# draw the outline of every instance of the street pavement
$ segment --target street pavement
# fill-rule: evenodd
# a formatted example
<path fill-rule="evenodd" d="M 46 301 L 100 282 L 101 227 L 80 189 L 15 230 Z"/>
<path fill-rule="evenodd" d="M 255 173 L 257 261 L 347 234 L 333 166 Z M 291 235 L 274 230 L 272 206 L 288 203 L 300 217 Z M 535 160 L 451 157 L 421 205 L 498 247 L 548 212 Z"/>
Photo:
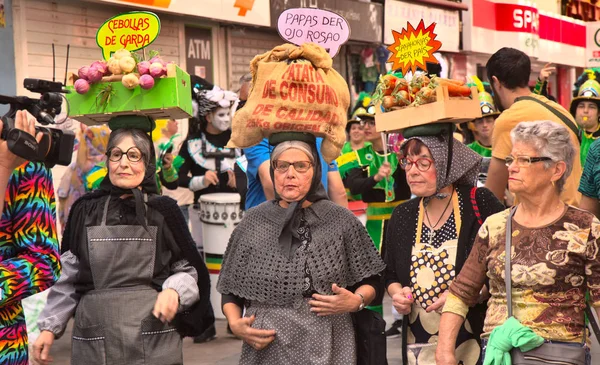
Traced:
<path fill-rule="evenodd" d="M 237 365 L 239 360 L 241 350 L 242 342 L 226 332 L 226 320 L 217 320 L 216 324 L 217 334 L 216 339 L 207 343 L 199 344 L 194 344 L 191 338 L 184 339 L 183 352 L 185 365 Z M 71 335 L 71 323 L 62 339 L 56 340 L 52 350 L 52 354 L 54 358 L 53 364 L 61 365 L 65 364 L 69 364 Z M 387 352 L 389 365 L 396 365 L 401 364 L 401 337 L 388 340 Z M 393 321 L 389 308 L 391 308 L 391 301 L 387 295 L 384 301 L 384 308 L 386 312 L 383 316 L 389 326 Z M 592 337 L 592 358 L 595 359 L 594 364 L 600 364 L 600 350 L 597 341 Z"/>
<path fill-rule="evenodd" d="M 191 338 L 186 338 L 183 342 L 183 361 L 185 365 L 237 365 L 240 358 L 240 354 L 243 342 L 232 336 L 227 334 L 227 325 L 225 320 L 217 320 L 216 324 L 217 332 L 217 337 L 215 340 L 201 344 L 195 344 Z M 60 365 L 69 364 L 69 360 L 71 352 L 71 324 L 68 328 L 63 337 L 55 341 L 52 351 L 54 358 L 54 364 Z M 386 340 L 388 344 L 387 352 L 389 365 L 397 365 L 402 363 L 401 337 Z M 383 302 L 384 310 L 385 308 L 384 318 L 388 325 L 394 321 L 390 313 L 391 303 L 390 297 L 386 296 Z M 596 340 L 592 337 L 592 359 L 596 359 L 592 364 L 600 364 L 600 349 Z"/>
<path fill-rule="evenodd" d="M 194 344 L 191 338 L 184 339 L 183 350 L 185 365 L 237 365 L 240 357 L 242 342 L 236 338 L 226 333 L 226 320 L 216 320 L 217 335 L 216 339 L 207 343 L 199 344 Z M 54 359 L 53 364 L 62 365 L 69 364 L 72 320 L 64 335 L 54 343 L 51 353 Z M 397 364 L 401 364 L 401 337 L 388 340 L 388 360 L 390 365 Z M 389 309 L 385 318 L 387 323 L 393 322 Z M 390 308 L 391 303 L 387 297 L 384 303 L 386 310 Z"/>

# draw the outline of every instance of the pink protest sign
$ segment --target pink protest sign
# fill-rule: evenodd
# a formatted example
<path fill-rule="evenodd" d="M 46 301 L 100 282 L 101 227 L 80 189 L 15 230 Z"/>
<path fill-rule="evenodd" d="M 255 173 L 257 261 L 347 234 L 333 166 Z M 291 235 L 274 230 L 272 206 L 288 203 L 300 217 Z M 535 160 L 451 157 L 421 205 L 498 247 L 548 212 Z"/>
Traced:
<path fill-rule="evenodd" d="M 341 46 L 349 39 L 350 33 L 350 28 L 348 22 L 341 16 L 333 12 L 325 10 L 310 8 L 294 8 L 282 12 L 278 19 L 278 31 L 281 37 L 291 43 L 298 45 L 310 42 L 318 44 L 328 50 L 329 54 L 333 57 L 337 54 Z"/>

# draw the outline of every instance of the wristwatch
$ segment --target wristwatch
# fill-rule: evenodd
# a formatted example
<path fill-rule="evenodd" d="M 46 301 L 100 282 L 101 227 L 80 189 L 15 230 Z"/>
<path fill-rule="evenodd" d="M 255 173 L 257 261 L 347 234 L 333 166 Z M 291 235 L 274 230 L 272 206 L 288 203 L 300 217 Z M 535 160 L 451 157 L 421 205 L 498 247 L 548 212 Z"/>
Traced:
<path fill-rule="evenodd" d="M 361 300 L 361 302 L 358 308 L 357 312 L 362 310 L 363 308 L 364 310 L 365 305 L 364 296 L 360 293 L 354 293 L 359 296 L 360 296 Z"/>

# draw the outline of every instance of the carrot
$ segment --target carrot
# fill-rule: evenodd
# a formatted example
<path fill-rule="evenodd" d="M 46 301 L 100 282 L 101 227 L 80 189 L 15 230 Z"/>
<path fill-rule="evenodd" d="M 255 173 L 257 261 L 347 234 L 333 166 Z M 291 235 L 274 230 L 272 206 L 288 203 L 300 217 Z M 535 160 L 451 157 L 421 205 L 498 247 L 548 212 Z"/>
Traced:
<path fill-rule="evenodd" d="M 396 98 L 390 95 L 388 95 L 383 97 L 382 102 L 384 109 L 390 109 L 395 106 L 398 105 Z"/>
<path fill-rule="evenodd" d="M 460 86 L 466 85 L 464 81 L 454 79 L 438 78 L 438 80 L 443 80 L 447 82 L 453 83 Z"/>
<path fill-rule="evenodd" d="M 462 85 L 458 85 L 456 82 L 452 82 L 452 80 L 439 78 L 435 81 L 437 81 L 438 85 L 442 86 L 446 86 L 448 88 L 448 92 L 450 97 L 466 97 L 471 96 L 471 89 L 467 86 Z"/>

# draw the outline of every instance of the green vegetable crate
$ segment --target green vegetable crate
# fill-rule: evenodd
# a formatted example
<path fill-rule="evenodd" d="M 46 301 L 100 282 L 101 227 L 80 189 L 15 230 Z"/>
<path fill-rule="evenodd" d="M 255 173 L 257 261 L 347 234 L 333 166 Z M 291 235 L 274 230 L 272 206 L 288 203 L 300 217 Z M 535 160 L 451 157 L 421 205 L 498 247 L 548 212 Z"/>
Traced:
<path fill-rule="evenodd" d="M 173 64 L 167 64 L 167 77 L 155 79 L 154 87 L 146 91 L 139 86 L 129 90 L 121 82 L 122 76 L 115 76 L 105 77 L 101 82 L 90 85 L 89 91 L 83 95 L 76 92 L 73 85 L 77 78 L 76 74 L 70 74 L 67 88 L 71 92 L 65 96 L 69 103 L 69 117 L 79 121 L 89 126 L 105 124 L 114 116 L 136 114 L 149 116 L 155 119 L 182 119 L 191 117 L 192 113 L 191 85 L 189 74 Z"/>

